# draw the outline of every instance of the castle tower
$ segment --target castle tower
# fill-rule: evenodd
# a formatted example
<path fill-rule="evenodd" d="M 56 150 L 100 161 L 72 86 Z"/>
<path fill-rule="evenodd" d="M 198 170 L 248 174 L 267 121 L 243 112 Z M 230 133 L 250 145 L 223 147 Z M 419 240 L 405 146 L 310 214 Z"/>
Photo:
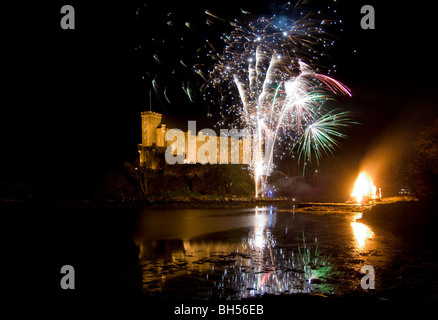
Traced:
<path fill-rule="evenodd" d="M 161 123 L 163 124 L 157 128 L 156 127 L 157 145 L 159 147 L 166 147 L 166 145 L 165 136 L 167 131 L 166 124 Z"/>
<path fill-rule="evenodd" d="M 146 111 L 141 113 L 142 121 L 142 147 L 148 147 L 153 145 L 153 144 L 157 145 L 157 127 L 161 124 L 162 114 L 150 111 Z"/>

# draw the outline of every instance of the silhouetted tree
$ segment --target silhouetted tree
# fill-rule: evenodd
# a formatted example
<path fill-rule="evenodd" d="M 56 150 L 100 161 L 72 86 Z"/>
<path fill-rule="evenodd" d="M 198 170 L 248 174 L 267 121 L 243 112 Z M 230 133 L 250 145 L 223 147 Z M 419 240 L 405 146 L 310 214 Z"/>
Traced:
<path fill-rule="evenodd" d="M 104 182 L 104 194 L 108 197 L 115 199 L 119 199 L 123 201 L 127 200 L 135 195 L 135 187 L 130 178 L 124 170 L 118 170 L 114 169 L 105 175 Z"/>
<path fill-rule="evenodd" d="M 410 151 L 407 156 L 405 161 L 406 165 L 406 173 L 407 181 L 413 193 L 421 198 L 431 198 L 437 195 L 438 185 L 438 118 L 431 127 L 429 127 L 420 133 L 417 139 L 413 144 Z"/>
<path fill-rule="evenodd" d="M 128 162 L 125 163 L 125 168 L 129 175 L 137 180 L 140 189 L 144 195 L 148 195 L 149 193 L 149 184 L 150 180 L 156 173 L 156 171 L 150 168 L 144 166 L 140 166 L 138 160 L 136 160 L 136 161 L 132 163 Z"/>

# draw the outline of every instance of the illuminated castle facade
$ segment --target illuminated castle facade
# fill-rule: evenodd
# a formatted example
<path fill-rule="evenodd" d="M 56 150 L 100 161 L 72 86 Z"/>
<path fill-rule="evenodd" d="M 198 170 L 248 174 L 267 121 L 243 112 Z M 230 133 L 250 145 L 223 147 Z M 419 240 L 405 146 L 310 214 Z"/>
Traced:
<path fill-rule="evenodd" d="M 173 140 L 169 138 L 174 130 L 167 128 L 166 124 L 162 123 L 162 114 L 151 111 L 146 111 L 141 113 L 142 125 L 142 143 L 138 145 L 138 149 L 140 161 L 140 165 L 155 169 L 163 169 L 166 165 L 166 161 L 165 157 L 167 149 L 179 163 L 189 164 L 198 163 L 225 164 L 248 164 L 251 156 L 251 140 L 249 136 L 245 137 L 217 137 L 214 135 L 206 135 L 201 131 L 192 133 L 189 125 L 189 129 L 186 133 L 178 130 L 181 134 L 183 143 L 180 148 L 175 148 L 175 136 Z M 214 143 L 216 150 L 204 147 L 207 142 Z M 170 130 L 168 138 L 170 141 L 166 141 L 166 134 Z"/>

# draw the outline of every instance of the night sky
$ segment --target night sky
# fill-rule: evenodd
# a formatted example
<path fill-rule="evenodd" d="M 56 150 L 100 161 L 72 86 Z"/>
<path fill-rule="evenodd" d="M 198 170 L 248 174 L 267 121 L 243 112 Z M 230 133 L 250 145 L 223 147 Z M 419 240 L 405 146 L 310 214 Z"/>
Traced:
<path fill-rule="evenodd" d="M 137 157 L 137 145 L 141 140 L 140 112 L 148 109 L 151 82 L 149 75 L 156 71 L 150 58 L 149 37 L 159 35 L 161 28 L 147 29 L 151 26 L 159 25 L 167 12 L 175 12 L 181 19 L 187 15 L 195 25 L 206 9 L 228 19 L 241 13 L 240 9 L 269 16 L 281 7 L 281 1 L 223 1 L 184 1 L 177 4 L 167 1 L 84 1 L 69 1 L 76 11 L 76 30 L 62 30 L 60 25 L 62 1 L 52 1 L 46 4 L 17 4 L 5 11 L 8 26 L 4 48 L 8 55 L 3 62 L 6 72 L 2 74 L 7 84 L 3 101 L 1 123 L 1 174 L 5 180 L 28 180 L 67 187 L 83 188 L 92 184 L 107 171 Z M 335 76 L 352 90 L 353 97 L 342 102 L 342 108 L 353 112 L 354 119 L 362 124 L 348 130 L 349 139 L 342 141 L 342 148 L 336 152 L 353 167 L 358 166 L 361 158 L 389 132 L 405 133 L 407 137 L 414 138 L 419 128 L 432 123 L 437 116 L 437 68 L 435 35 L 436 19 L 432 5 L 421 2 L 403 4 L 397 1 L 357 1 L 337 0 L 336 5 L 345 27 L 331 53 L 332 62 L 338 66 Z M 203 120 L 207 113 L 207 104 L 192 103 L 180 93 L 171 94 L 172 105 L 154 94 L 152 98 L 153 110 L 167 115 L 168 123 L 173 119 Z M 360 8 L 366 4 L 374 5 L 376 13 L 376 30 L 362 30 L 360 26 Z M 186 48 L 182 55 L 195 49 L 199 43 L 193 39 L 184 44 Z M 141 19 L 135 14 L 140 7 L 144 11 Z M 175 52 L 162 53 L 170 59 Z M 309 1 L 322 6 L 326 1 Z"/>

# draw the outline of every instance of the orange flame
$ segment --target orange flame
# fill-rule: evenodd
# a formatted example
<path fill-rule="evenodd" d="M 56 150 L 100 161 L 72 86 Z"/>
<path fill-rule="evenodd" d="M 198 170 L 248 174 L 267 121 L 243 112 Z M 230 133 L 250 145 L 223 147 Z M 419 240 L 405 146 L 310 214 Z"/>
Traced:
<path fill-rule="evenodd" d="M 372 199 L 373 199 L 377 198 L 376 191 L 377 193 L 377 189 L 375 185 L 373 185 L 373 182 L 370 176 L 364 171 L 359 174 L 359 175 L 355 183 L 353 191 L 351 195 L 352 196 L 356 198 L 357 203 L 361 203 L 364 197 L 368 196 Z"/>

